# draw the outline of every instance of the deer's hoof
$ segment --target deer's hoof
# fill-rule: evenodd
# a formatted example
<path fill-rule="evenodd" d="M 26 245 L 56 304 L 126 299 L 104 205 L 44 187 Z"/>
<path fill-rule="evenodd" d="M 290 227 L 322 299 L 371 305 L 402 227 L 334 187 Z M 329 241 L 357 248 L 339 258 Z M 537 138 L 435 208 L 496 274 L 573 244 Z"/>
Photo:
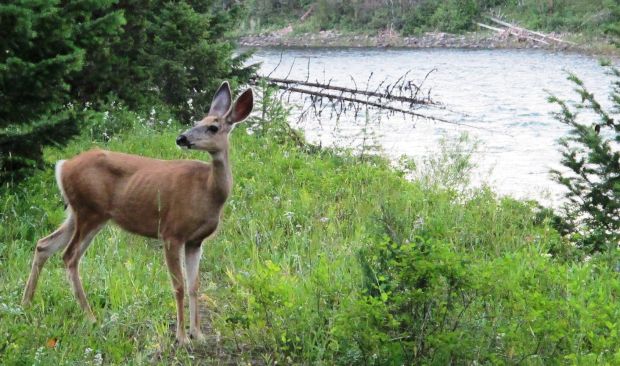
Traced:
<path fill-rule="evenodd" d="M 182 336 L 177 335 L 176 337 L 176 341 L 177 345 L 181 346 L 185 346 L 190 344 L 189 338 L 185 335 L 180 335 Z"/>
<path fill-rule="evenodd" d="M 190 336 L 192 339 L 192 340 L 197 342 L 198 343 L 205 343 L 206 339 L 206 338 L 202 332 L 200 331 L 193 331 L 195 332 L 190 332 Z"/>

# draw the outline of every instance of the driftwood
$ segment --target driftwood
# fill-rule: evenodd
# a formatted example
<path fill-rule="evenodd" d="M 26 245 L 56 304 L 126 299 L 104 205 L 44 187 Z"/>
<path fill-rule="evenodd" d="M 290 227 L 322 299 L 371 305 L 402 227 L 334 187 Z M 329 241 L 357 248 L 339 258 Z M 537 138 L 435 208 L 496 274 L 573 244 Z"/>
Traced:
<path fill-rule="evenodd" d="M 568 41 L 563 40 L 540 32 L 529 30 L 525 28 L 516 26 L 507 22 L 501 20 L 494 17 L 488 16 L 487 18 L 493 22 L 500 25 L 513 29 L 519 32 L 532 34 L 542 38 L 545 40 L 550 40 L 559 43 L 563 43 L 571 45 L 575 45 L 575 43 Z"/>
<path fill-rule="evenodd" d="M 302 22 L 313 12 L 315 5 L 316 4 L 312 4 L 306 12 L 300 17 L 300 21 Z"/>
<path fill-rule="evenodd" d="M 288 86 L 285 88 L 290 90 L 289 85 L 298 85 L 326 90 L 330 90 L 353 94 L 363 95 L 372 97 L 389 99 L 390 100 L 412 104 L 433 105 L 439 105 L 430 99 L 430 97 L 422 98 L 418 98 L 417 95 L 422 90 L 416 85 L 409 82 L 407 86 L 413 90 L 414 90 L 414 95 L 410 96 L 397 95 L 393 93 L 388 86 L 385 93 L 381 93 L 376 91 L 372 91 L 349 88 L 332 85 L 330 83 L 324 84 L 316 82 L 312 82 L 288 79 L 265 77 L 260 77 L 270 84 L 282 84 Z"/>
<path fill-rule="evenodd" d="M 416 95 L 421 94 L 421 85 L 416 85 L 406 80 L 406 73 L 394 83 L 385 87 L 384 93 L 379 91 L 385 82 L 381 83 L 374 91 L 331 85 L 331 82 L 324 83 L 259 76 L 251 79 L 250 83 L 254 85 L 266 85 L 280 89 L 285 93 L 292 93 L 309 96 L 310 102 L 310 107 L 314 110 L 316 115 L 320 117 L 322 110 L 328 107 L 338 115 L 350 109 L 354 110 L 357 117 L 361 106 L 369 107 L 374 109 L 397 113 L 440 123 L 482 130 L 494 133 L 506 134 L 507 133 L 483 127 L 462 123 L 444 118 L 421 113 L 413 108 L 424 108 L 438 106 L 442 109 L 447 110 L 443 105 L 431 100 L 429 91 L 425 98 L 420 98 Z M 403 90 L 409 91 L 411 95 L 402 95 Z M 394 105 L 400 102 L 400 106 Z M 459 113 L 452 111 L 448 111 L 454 113 Z M 327 103 L 323 103 L 326 99 Z"/>
<path fill-rule="evenodd" d="M 495 31 L 499 33 L 511 35 L 521 38 L 528 39 L 545 45 L 549 45 L 552 43 L 557 44 L 574 45 L 574 42 L 565 41 L 555 37 L 514 25 L 491 16 L 487 16 L 488 19 L 494 23 L 505 28 L 500 28 L 478 22 L 477 25 L 481 27 Z"/>
<path fill-rule="evenodd" d="M 309 95 L 321 98 L 326 98 L 329 100 L 336 100 L 342 102 L 346 102 L 364 105 L 393 112 L 400 113 L 433 121 L 443 123 L 466 127 L 489 131 L 493 131 L 482 127 L 461 123 L 419 113 L 406 109 L 398 108 L 385 104 L 357 98 L 309 90 L 301 88 L 283 86 L 279 84 L 271 84 L 271 85 L 287 91 L 292 92 Z"/>
<path fill-rule="evenodd" d="M 519 38 L 519 37 L 526 38 L 546 45 L 550 44 L 544 40 L 538 39 L 527 35 L 522 33 L 517 32 L 511 29 L 504 29 L 498 28 L 481 23 L 477 23 L 478 26 L 492 30 L 493 30 L 499 33 L 506 34 L 510 34 L 515 36 Z"/>

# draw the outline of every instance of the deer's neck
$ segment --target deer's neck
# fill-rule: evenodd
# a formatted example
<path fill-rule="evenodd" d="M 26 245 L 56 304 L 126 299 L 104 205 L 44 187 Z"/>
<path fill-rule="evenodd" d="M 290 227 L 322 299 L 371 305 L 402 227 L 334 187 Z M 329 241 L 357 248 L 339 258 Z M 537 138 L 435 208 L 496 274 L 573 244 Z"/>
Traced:
<path fill-rule="evenodd" d="M 208 184 L 209 190 L 217 201 L 219 201 L 223 204 L 227 199 L 232 187 L 232 174 L 228 156 L 228 151 L 226 148 L 225 150 L 212 154 L 212 173 L 209 179 Z"/>

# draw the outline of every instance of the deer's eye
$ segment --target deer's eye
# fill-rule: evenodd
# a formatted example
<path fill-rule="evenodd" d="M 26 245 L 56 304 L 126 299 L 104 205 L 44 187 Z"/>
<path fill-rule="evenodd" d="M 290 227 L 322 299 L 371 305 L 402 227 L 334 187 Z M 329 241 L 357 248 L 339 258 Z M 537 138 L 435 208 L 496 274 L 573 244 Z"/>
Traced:
<path fill-rule="evenodd" d="M 217 126 L 213 125 L 207 127 L 207 131 L 212 132 L 210 133 L 214 133 L 218 132 L 219 128 Z"/>

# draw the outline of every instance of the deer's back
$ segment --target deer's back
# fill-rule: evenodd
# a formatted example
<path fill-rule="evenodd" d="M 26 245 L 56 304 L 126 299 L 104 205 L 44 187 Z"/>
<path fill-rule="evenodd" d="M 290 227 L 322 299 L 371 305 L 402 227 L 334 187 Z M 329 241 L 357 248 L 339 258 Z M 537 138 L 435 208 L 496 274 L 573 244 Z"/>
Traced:
<path fill-rule="evenodd" d="M 200 208 L 207 206 L 206 197 L 203 193 L 211 169 L 209 165 L 197 161 L 183 160 L 166 161 L 133 155 L 100 150 L 92 150 L 83 153 L 65 162 L 62 167 L 61 175 L 62 183 L 68 202 L 77 213 L 102 215 L 106 219 L 111 219 L 128 231 L 151 237 L 158 237 L 161 232 L 170 231 L 192 230 L 192 226 L 200 225 L 203 216 Z M 187 205 L 196 206 L 195 215 L 186 218 L 180 227 L 170 227 L 171 219 L 179 210 L 187 211 Z"/>

